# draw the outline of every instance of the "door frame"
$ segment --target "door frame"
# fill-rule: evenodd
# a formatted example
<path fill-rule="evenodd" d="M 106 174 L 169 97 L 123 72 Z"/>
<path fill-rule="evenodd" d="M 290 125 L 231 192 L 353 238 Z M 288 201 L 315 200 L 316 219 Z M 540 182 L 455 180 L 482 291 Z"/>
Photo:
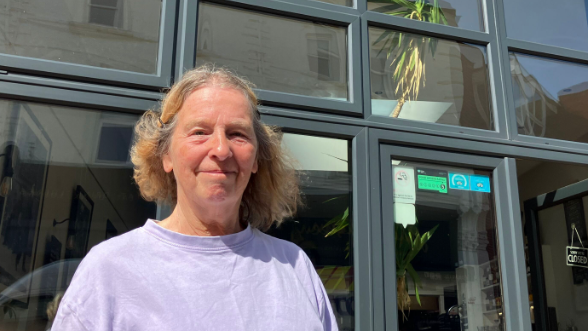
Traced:
<path fill-rule="evenodd" d="M 507 331 L 516 330 L 531 331 L 524 252 L 522 223 L 520 219 L 520 211 L 515 158 L 477 155 L 475 151 L 451 148 L 460 145 L 453 139 L 444 139 L 448 144 L 444 146 L 423 146 L 417 142 L 423 138 L 409 133 L 394 133 L 371 129 L 369 133 L 370 161 L 370 195 L 371 205 L 373 273 L 374 328 L 378 330 L 398 330 L 398 322 L 396 298 L 395 263 L 384 263 L 387 256 L 394 256 L 394 242 L 384 238 L 394 238 L 394 229 L 390 203 L 383 203 L 392 200 L 392 158 L 399 158 L 409 161 L 421 161 L 443 165 L 468 167 L 493 171 L 493 185 L 502 282 L 504 322 Z M 429 137 L 428 141 L 440 139 Z"/>
<path fill-rule="evenodd" d="M 538 215 L 539 211 L 588 195 L 588 179 L 580 182 L 567 186 L 558 189 L 524 201 L 525 233 L 528 239 L 529 259 L 535 317 L 535 326 L 537 331 L 548 331 L 550 323 L 548 316 L 543 260 L 540 238 L 539 220 Z"/>

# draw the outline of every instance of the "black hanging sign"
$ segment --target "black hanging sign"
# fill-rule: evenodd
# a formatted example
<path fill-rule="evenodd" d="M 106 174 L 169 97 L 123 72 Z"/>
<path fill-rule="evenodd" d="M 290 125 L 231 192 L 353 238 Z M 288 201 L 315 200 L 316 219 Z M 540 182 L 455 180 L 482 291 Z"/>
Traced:
<path fill-rule="evenodd" d="M 566 262 L 567 266 L 578 267 L 588 268 L 588 249 L 584 248 L 574 247 L 570 246 L 566 246 Z"/>

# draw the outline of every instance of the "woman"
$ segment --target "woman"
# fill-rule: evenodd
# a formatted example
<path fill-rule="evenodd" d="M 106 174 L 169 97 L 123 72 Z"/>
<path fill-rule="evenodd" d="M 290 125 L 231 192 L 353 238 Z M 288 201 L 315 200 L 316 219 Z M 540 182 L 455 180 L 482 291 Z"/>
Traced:
<path fill-rule="evenodd" d="M 52 330 L 336 330 L 337 326 L 324 288 L 309 259 L 300 248 L 291 243 L 268 236 L 261 232 L 295 212 L 299 197 L 296 177 L 281 150 L 279 133 L 261 122 L 256 99 L 249 83 L 227 71 L 206 66 L 187 73 L 170 91 L 163 102 L 161 114 L 149 110 L 136 125 L 136 141 L 131 152 L 135 170 L 135 179 L 145 200 L 169 201 L 175 207 L 171 216 L 161 222 L 150 220 L 142 227 L 107 241 L 93 248 L 81 263 L 60 305 Z"/>

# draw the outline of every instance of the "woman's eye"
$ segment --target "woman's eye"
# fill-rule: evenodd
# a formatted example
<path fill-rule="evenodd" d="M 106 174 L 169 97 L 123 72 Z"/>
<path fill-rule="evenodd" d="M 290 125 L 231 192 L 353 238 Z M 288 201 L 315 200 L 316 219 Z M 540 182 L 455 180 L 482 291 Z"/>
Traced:
<path fill-rule="evenodd" d="M 202 136 L 200 135 L 204 135 L 206 134 L 202 131 L 197 131 L 193 132 L 193 135 Z"/>
<path fill-rule="evenodd" d="M 233 135 L 231 136 L 239 137 L 243 137 L 244 139 L 245 135 L 239 132 L 235 132 L 231 134 Z"/>

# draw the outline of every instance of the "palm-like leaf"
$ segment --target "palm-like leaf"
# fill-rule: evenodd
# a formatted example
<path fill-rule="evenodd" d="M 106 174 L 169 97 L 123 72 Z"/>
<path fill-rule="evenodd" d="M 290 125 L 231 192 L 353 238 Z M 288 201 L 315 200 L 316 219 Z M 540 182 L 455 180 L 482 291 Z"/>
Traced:
<path fill-rule="evenodd" d="M 379 54 L 385 51 L 391 67 L 396 66 L 391 76 L 396 85 L 395 92 L 399 96 L 397 105 L 391 115 L 393 117 L 398 117 L 405 101 L 416 100 L 420 91 L 420 87 L 425 85 L 425 57 L 428 49 L 434 57 L 438 39 L 424 36 L 404 36 L 405 33 L 387 30 L 380 35 L 372 45 L 380 45 Z M 413 1 L 403 0 L 377 0 L 369 2 L 387 3 L 391 5 L 380 7 L 378 11 L 394 16 L 434 23 L 448 25 L 447 20 L 437 0 L 431 4 L 429 0 L 417 0 Z"/>
<path fill-rule="evenodd" d="M 416 224 L 405 227 L 400 224 L 395 224 L 395 236 L 396 258 L 396 274 L 397 278 L 403 277 L 408 272 L 413 281 L 415 289 L 415 294 L 417 302 L 421 305 L 418 288 L 422 286 L 418 275 L 411 262 L 417 255 L 431 238 L 438 227 L 438 225 L 421 235 L 418 230 L 418 223 Z"/>

